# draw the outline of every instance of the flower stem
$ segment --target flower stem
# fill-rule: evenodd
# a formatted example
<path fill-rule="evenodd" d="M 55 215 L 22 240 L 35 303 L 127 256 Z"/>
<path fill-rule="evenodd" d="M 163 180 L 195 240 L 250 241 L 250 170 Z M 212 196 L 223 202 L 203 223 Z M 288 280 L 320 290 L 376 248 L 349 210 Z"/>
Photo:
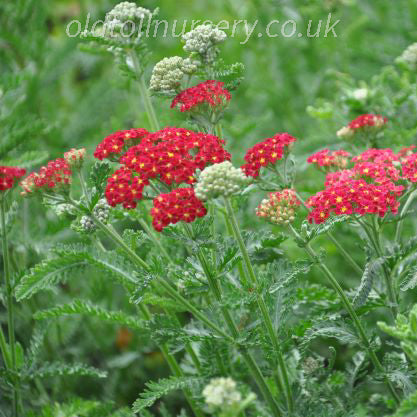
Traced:
<path fill-rule="evenodd" d="M 392 281 L 391 275 L 386 264 L 383 262 L 382 269 L 383 267 L 384 277 L 385 281 L 391 306 L 391 310 L 394 321 L 398 312 L 397 308 L 398 304 L 397 297 Z M 380 258 L 384 257 L 381 245 L 380 235 L 377 221 L 376 217 L 373 217 L 373 225 L 372 229 L 374 234 L 374 246 L 377 253 Z"/>
<path fill-rule="evenodd" d="M 4 268 L 4 278 L 6 287 L 7 309 L 8 332 L 9 346 L 11 354 L 10 363 L 13 374 L 13 391 L 12 414 L 15 417 L 19 415 L 20 394 L 20 390 L 17 372 L 18 372 L 17 366 L 16 353 L 15 326 L 14 328 L 15 318 L 14 313 L 13 290 L 11 280 L 9 256 L 6 223 L 6 203 L 5 198 L 3 195 L 0 199 L 1 212 L 0 215 L 1 219 L 2 235 L 3 262 Z"/>
<path fill-rule="evenodd" d="M 202 313 L 194 306 L 177 292 L 165 279 L 158 277 L 157 281 L 170 296 L 182 305 L 198 319 L 204 323 L 216 333 L 230 342 L 234 342 L 234 340 L 217 326 L 206 316 Z M 128 246 L 117 232 L 113 230 L 94 216 L 92 217 L 97 226 L 121 248 L 131 260 L 131 261 L 147 271 L 151 271 L 149 265 Z"/>
<path fill-rule="evenodd" d="M 138 220 L 140 224 L 146 233 L 154 244 L 160 251 L 163 256 L 171 263 L 173 263 L 171 258 L 160 241 L 150 228 L 146 221 L 142 218 Z"/>
<path fill-rule="evenodd" d="M 249 369 L 251 374 L 269 405 L 274 416 L 278 417 L 282 416 L 282 413 L 278 406 L 262 373 L 246 346 L 240 345 L 238 348 L 245 362 Z M 203 252 L 199 248 L 197 254 L 198 258 L 208 282 L 209 286 L 215 297 L 217 302 L 222 303 L 222 294 L 221 287 L 211 273 Z M 224 319 L 227 326 L 232 335 L 234 340 L 239 339 L 239 331 L 226 306 L 221 306 L 220 308 Z M 191 238 L 192 234 L 188 226 L 186 225 L 185 229 Z"/>
<path fill-rule="evenodd" d="M 361 322 L 348 298 L 345 294 L 344 291 L 332 273 L 315 252 L 309 243 L 305 242 L 292 225 L 289 225 L 289 230 L 298 241 L 305 243 L 304 248 L 307 253 L 318 266 L 328 279 L 332 287 L 338 294 L 344 306 L 352 320 L 356 328 L 358 335 L 366 349 L 376 369 L 382 374 L 390 392 L 396 403 L 400 404 L 400 399 L 386 373 L 382 365 L 372 347 L 369 341 Z"/>
<path fill-rule="evenodd" d="M 148 224 L 142 217 L 139 221 L 145 232 L 147 234 L 154 244 L 160 251 L 160 252 L 171 265 L 175 265 L 175 264 L 171 257 L 165 249 L 161 242 L 155 234 L 151 229 Z M 190 356 L 197 370 L 199 370 L 201 365 L 197 355 L 194 350 L 191 344 L 187 342 L 185 345 L 185 349 Z M 166 313 L 171 315 L 176 322 L 179 323 L 179 320 L 175 313 L 171 314 L 167 312 Z"/>
<path fill-rule="evenodd" d="M 152 131 L 156 131 L 160 129 L 159 123 L 147 88 L 144 81 L 143 72 L 141 69 L 139 61 L 135 52 L 131 51 L 129 55 L 132 60 L 133 66 L 136 74 L 138 85 L 139 92 L 142 98 L 145 109 L 150 125 Z"/>
<path fill-rule="evenodd" d="M 398 222 L 395 235 L 395 243 L 399 243 L 403 226 L 403 220 L 404 222 L 403 216 L 404 218 L 406 214 L 415 197 L 417 196 L 417 190 L 414 190 L 409 196 L 400 213 L 401 220 Z"/>
<path fill-rule="evenodd" d="M 168 344 L 162 344 L 160 348 L 163 356 L 173 374 L 178 377 L 183 377 L 184 374 L 174 355 L 169 352 Z M 198 406 L 194 400 L 190 391 L 186 389 L 183 389 L 184 395 L 190 406 L 193 412 L 196 417 L 204 417 L 204 413 L 200 410 Z M 148 321 L 151 319 L 151 314 L 145 305 L 139 303 L 139 308 L 146 321 Z"/>
<path fill-rule="evenodd" d="M 275 350 L 279 367 L 281 374 L 278 369 L 278 378 L 282 375 L 282 380 L 281 384 L 285 387 L 287 406 L 290 413 L 293 413 L 294 405 L 292 393 L 285 361 L 282 354 L 278 337 L 275 330 L 264 299 L 260 293 L 258 293 L 259 287 L 259 282 L 254 270 L 245 244 L 240 231 L 233 209 L 228 198 L 226 196 L 224 200 L 227 212 L 232 228 L 233 234 L 238 244 L 246 269 L 248 276 L 247 280 L 251 282 L 255 287 L 257 303 L 260 310 L 264 325 Z"/>
<path fill-rule="evenodd" d="M 86 200 L 87 205 L 91 204 L 90 203 L 90 199 L 83 173 L 81 169 L 79 169 L 78 172 L 78 174 L 82 190 L 83 193 Z"/>

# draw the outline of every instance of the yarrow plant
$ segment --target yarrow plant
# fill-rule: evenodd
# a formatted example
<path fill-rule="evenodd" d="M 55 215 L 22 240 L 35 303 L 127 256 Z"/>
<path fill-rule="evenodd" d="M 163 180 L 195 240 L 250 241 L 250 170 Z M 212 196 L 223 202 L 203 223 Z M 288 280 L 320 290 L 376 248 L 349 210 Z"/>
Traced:
<path fill-rule="evenodd" d="M 183 410 L 180 415 L 229 417 L 382 416 L 404 417 L 415 408 L 416 315 L 415 302 L 417 240 L 414 236 L 413 206 L 417 195 L 417 155 L 414 144 L 389 142 L 392 137 L 401 136 L 385 116 L 366 112 L 381 109 L 374 102 L 379 96 L 362 84 L 349 85 L 349 97 L 340 99 L 349 122 L 340 132 L 332 131 L 332 137 L 347 139 L 340 151 L 340 143 L 329 143 L 306 158 L 325 175 L 310 170 L 299 176 L 306 165 L 302 145 L 291 133 L 277 133 L 246 146 L 242 140 L 232 156 L 234 131 L 223 118 L 226 107 L 233 118 L 232 92 L 242 80 L 241 66 L 224 64 L 219 46 L 227 40 L 224 32 L 212 25 L 200 25 L 182 37 L 185 57 L 173 56 L 156 63 L 147 89 L 148 56 L 144 37 L 121 39 L 125 26 L 153 16 L 154 12 L 125 1 L 107 13 L 105 21 L 115 34 L 95 41 L 116 56 L 119 66 L 137 86 L 148 121 L 109 134 L 97 143 L 92 155 L 83 147 L 64 152 L 26 176 L 24 169 L 0 166 L 0 199 L 5 290 L 0 293 L 8 311 L 0 329 L 0 348 L 2 359 L 0 373 L 13 417 L 38 415 L 24 394 L 37 390 L 51 403 L 54 390 L 44 388 L 41 377 L 76 376 L 105 377 L 104 372 L 87 365 L 47 364 L 38 355 L 44 338 L 73 346 L 77 330 L 87 324 L 89 336 L 99 348 L 102 341 L 120 354 L 107 363 L 109 372 L 119 384 L 134 364 L 165 360 L 168 375 L 156 381 L 146 381 L 130 409 L 114 411 L 114 404 L 77 408 L 50 408 L 42 415 L 152 416 L 152 412 L 167 416 L 175 415 L 163 396 L 174 391 L 182 391 L 176 398 Z M 19 198 L 12 188 L 19 181 L 22 197 L 38 197 L 48 210 L 42 221 L 52 223 L 54 212 L 67 231 L 44 243 L 49 255 L 27 271 L 12 273 L 7 236 L 13 207 Z M 37 328 L 28 349 L 16 341 L 14 303 L 32 299 L 35 319 L 47 321 Z M 161 126 L 152 99 L 165 98 L 194 126 Z M 91 322 L 114 326 L 115 342 L 109 342 Z M 76 315 L 89 318 L 72 323 L 68 335 L 60 330 L 65 317 Z M 39 311 L 36 297 L 44 304 L 59 298 L 65 302 Z M 101 288 L 111 287 L 109 297 L 101 301 Z M 53 296 L 40 298 L 40 292 L 53 289 Z M 37 204 L 33 199 L 25 201 L 25 219 L 29 205 Z M 406 137 L 414 137 L 414 124 Z M 2 332 L 7 320 L 7 336 Z M 157 349 L 161 355 L 149 354 Z"/>
<path fill-rule="evenodd" d="M 177 95 L 173 100 L 171 104 L 171 108 L 177 108 L 184 113 L 189 113 L 192 118 L 195 119 L 200 118 L 199 122 L 213 125 L 217 125 L 221 117 L 231 98 L 230 92 L 224 88 L 224 83 L 219 81 L 209 80 L 194 87 L 188 88 Z"/>
<path fill-rule="evenodd" d="M 296 140 L 294 137 L 287 133 L 279 133 L 271 137 L 266 139 L 259 143 L 258 143 L 247 151 L 244 158 L 247 163 L 241 167 L 247 176 L 258 177 L 262 167 L 266 167 L 275 165 L 280 160 L 284 158 L 290 150 L 292 145 Z"/>
<path fill-rule="evenodd" d="M 348 125 L 342 128 L 337 132 L 337 136 L 342 139 L 350 141 L 354 139 L 353 138 L 366 140 L 370 141 L 374 141 L 376 136 L 382 129 L 388 121 L 387 118 L 377 114 L 364 114 L 359 116 L 355 119 L 351 121 Z"/>

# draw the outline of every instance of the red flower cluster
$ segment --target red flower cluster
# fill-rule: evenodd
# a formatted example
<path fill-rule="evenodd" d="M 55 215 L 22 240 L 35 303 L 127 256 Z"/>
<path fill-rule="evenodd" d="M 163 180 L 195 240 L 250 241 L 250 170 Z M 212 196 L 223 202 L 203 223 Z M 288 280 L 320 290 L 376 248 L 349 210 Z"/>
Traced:
<path fill-rule="evenodd" d="M 104 138 L 100 144 L 96 148 L 94 153 L 94 157 L 100 160 L 106 159 L 117 160 L 118 156 L 127 150 L 128 148 L 137 144 L 149 133 L 146 129 L 133 129 L 115 132 Z"/>
<path fill-rule="evenodd" d="M 341 169 L 346 167 L 350 153 L 343 150 L 330 151 L 329 149 L 324 149 L 313 154 L 307 158 L 307 163 L 314 164 L 318 167 L 331 168 Z"/>
<path fill-rule="evenodd" d="M 359 155 L 352 158 L 352 162 L 365 162 L 386 163 L 391 163 L 398 160 L 399 156 L 393 152 L 391 148 L 383 149 L 378 149 L 372 148 L 368 149 Z"/>
<path fill-rule="evenodd" d="M 361 129 L 365 127 L 381 127 L 385 124 L 387 123 L 388 119 L 380 115 L 372 114 L 363 114 L 358 117 L 349 123 L 348 127 L 351 129 L 355 130 L 357 129 Z"/>
<path fill-rule="evenodd" d="M 393 214 L 397 213 L 400 204 L 396 198 L 402 194 L 404 187 L 395 185 L 394 183 L 389 181 L 381 185 L 370 184 L 362 179 L 353 179 L 330 186 L 313 196 L 307 201 L 307 205 L 313 209 L 309 214 L 308 219 L 310 223 L 314 221 L 317 224 L 323 223 L 332 213 L 336 215 L 349 215 L 353 213 L 362 216 L 366 214 L 378 214 L 381 218 L 390 210 Z"/>
<path fill-rule="evenodd" d="M 163 130 L 150 134 L 139 144 L 129 149 L 122 157 L 120 162 L 130 169 L 138 173 L 141 177 L 149 179 L 154 178 L 158 178 L 168 185 L 175 183 L 179 184 L 184 183 L 191 184 L 195 182 L 195 173 L 197 169 L 203 169 L 208 165 L 222 162 L 226 160 L 230 160 L 231 156 L 222 146 L 224 142 L 215 136 L 201 133 L 197 133 L 186 129 L 178 128 L 165 128 Z"/>
<path fill-rule="evenodd" d="M 189 223 L 194 221 L 198 217 L 202 217 L 206 215 L 207 211 L 203 204 L 195 195 L 193 188 L 179 188 L 169 193 L 160 195 L 153 200 L 153 207 L 151 210 L 151 214 L 153 218 L 153 225 L 156 230 L 160 232 L 167 226 L 182 221 Z"/>
<path fill-rule="evenodd" d="M 0 166 L 0 191 L 4 191 L 10 189 L 14 186 L 15 180 L 21 178 L 27 172 L 25 171 L 27 170 L 16 167 L 4 166 Z"/>
<path fill-rule="evenodd" d="M 279 133 L 257 144 L 248 150 L 244 158 L 247 163 L 241 167 L 247 176 L 258 177 L 260 172 L 261 167 L 264 167 L 270 164 L 274 164 L 279 160 L 283 158 L 284 154 L 291 143 L 296 142 L 295 138 L 287 133 Z"/>
<path fill-rule="evenodd" d="M 416 183 L 417 181 L 417 154 L 411 154 L 404 158 L 402 164 L 402 169 L 403 177 L 411 182 Z"/>
<path fill-rule="evenodd" d="M 67 191 L 72 179 L 72 172 L 67 162 L 62 158 L 58 158 L 58 159 L 48 162 L 47 166 L 40 167 L 39 173 L 33 172 L 20 183 L 23 189 L 22 195 L 27 196 L 25 195 L 31 194 L 36 191 L 50 191 L 54 192 Z"/>
<path fill-rule="evenodd" d="M 136 207 L 136 201 L 142 198 L 142 193 L 144 188 L 149 182 L 149 181 L 138 176 L 134 176 L 132 171 L 122 166 L 120 169 L 116 170 L 112 176 L 108 180 L 105 195 L 110 206 L 114 207 L 118 204 L 122 204 L 124 208 L 131 209 Z"/>
<path fill-rule="evenodd" d="M 187 89 L 178 94 L 173 100 L 171 104 L 171 108 L 179 107 L 181 112 L 186 112 L 197 108 L 202 105 L 206 105 L 215 110 L 222 110 L 227 104 L 231 98 L 230 92 L 226 89 L 223 88 L 224 84 L 223 82 L 213 80 L 209 80 Z"/>
<path fill-rule="evenodd" d="M 115 175 L 109 178 L 106 190 L 106 197 L 110 205 L 122 204 L 126 208 L 136 208 L 136 202 L 141 199 L 144 186 L 148 185 L 150 179 L 157 179 L 168 185 L 185 183 L 190 185 L 196 181 L 195 174 L 197 169 L 203 170 L 207 165 L 222 162 L 231 158 L 230 154 L 223 148 L 224 141 L 215 136 L 180 128 L 166 128 L 157 132 L 148 134 L 139 144 L 130 148 L 119 160 L 124 166 L 114 173 Z M 136 178 L 135 173 L 139 175 Z"/>

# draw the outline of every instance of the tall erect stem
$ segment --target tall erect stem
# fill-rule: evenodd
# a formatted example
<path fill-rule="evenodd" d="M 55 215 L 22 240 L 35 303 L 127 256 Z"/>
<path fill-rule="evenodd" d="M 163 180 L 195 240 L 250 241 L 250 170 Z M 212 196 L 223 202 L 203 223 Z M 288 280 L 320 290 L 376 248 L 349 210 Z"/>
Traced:
<path fill-rule="evenodd" d="M 304 241 L 304 246 L 304 248 L 307 253 L 328 279 L 333 288 L 339 296 L 345 308 L 352 320 L 356 328 L 358 335 L 367 351 L 374 366 L 384 377 L 385 382 L 392 396 L 397 404 L 399 404 L 400 400 L 397 394 L 382 365 L 372 347 L 359 318 L 356 313 L 350 301 L 344 292 L 344 291 L 332 273 L 323 262 L 310 245 L 310 244 Z M 289 224 L 289 229 L 298 242 L 303 242 L 302 238 L 296 230 Z"/>
<path fill-rule="evenodd" d="M 170 369 L 173 374 L 178 377 L 183 377 L 184 374 L 174 355 L 169 352 L 168 344 L 161 344 L 161 350 L 162 354 Z M 184 393 L 185 397 L 189 404 L 193 412 L 196 417 L 204 417 L 204 413 L 200 410 L 197 404 L 194 400 L 190 391 L 184 388 Z M 144 318 L 148 321 L 151 319 L 151 315 L 149 311 L 145 305 L 139 303 L 139 308 Z"/>
<path fill-rule="evenodd" d="M 0 196 L 0 201 L 1 211 L 0 215 L 1 219 L 2 246 L 3 254 L 4 278 L 6 288 L 7 310 L 8 332 L 11 371 L 13 372 L 13 393 L 12 412 L 14 417 L 19 416 L 20 394 L 20 389 L 17 372 L 18 373 L 16 357 L 15 325 L 13 290 L 11 280 L 7 233 L 6 222 L 6 205 L 5 196 Z"/>
<path fill-rule="evenodd" d="M 283 415 L 278 406 L 268 385 L 261 371 L 245 345 L 238 348 L 251 374 L 268 404 L 274 416 L 278 417 Z M 204 254 L 199 247 L 197 254 L 198 259 L 202 267 L 204 273 L 207 279 L 208 285 L 216 300 L 219 304 L 223 303 L 222 289 L 215 277 L 213 277 Z M 234 340 L 238 339 L 240 334 L 238 329 L 227 307 L 222 305 L 220 309 L 225 322 Z M 193 237 L 192 233 L 187 224 L 184 228 L 191 240 Z"/>
<path fill-rule="evenodd" d="M 147 88 L 144 80 L 143 71 L 141 67 L 135 51 L 131 50 L 129 54 L 130 59 L 131 58 L 134 70 L 136 75 L 138 86 L 139 92 L 142 98 L 145 109 L 150 125 L 152 131 L 156 131 L 160 129 L 159 123 L 150 97 L 148 88 Z"/>
<path fill-rule="evenodd" d="M 395 238 L 395 242 L 399 243 L 403 226 L 404 218 L 406 215 L 409 208 L 413 201 L 417 196 L 417 190 L 413 190 L 415 191 L 412 191 L 408 197 L 408 198 L 401 211 L 400 215 L 401 219 L 398 222 L 396 229 Z"/>
<path fill-rule="evenodd" d="M 262 317 L 263 323 L 266 329 L 277 356 L 278 365 L 281 372 L 278 371 L 278 378 L 280 379 L 282 374 L 282 380 L 281 385 L 283 385 L 285 390 L 287 405 L 289 412 L 293 412 L 294 406 L 292 392 L 288 376 L 288 373 L 283 355 L 281 349 L 278 336 L 275 330 L 265 302 L 263 296 L 258 293 L 259 287 L 259 282 L 254 270 L 238 224 L 232 207 L 228 198 L 224 197 L 224 201 L 234 236 L 238 244 L 244 262 L 246 274 L 248 275 L 247 282 L 251 282 L 255 287 L 257 303 Z"/>

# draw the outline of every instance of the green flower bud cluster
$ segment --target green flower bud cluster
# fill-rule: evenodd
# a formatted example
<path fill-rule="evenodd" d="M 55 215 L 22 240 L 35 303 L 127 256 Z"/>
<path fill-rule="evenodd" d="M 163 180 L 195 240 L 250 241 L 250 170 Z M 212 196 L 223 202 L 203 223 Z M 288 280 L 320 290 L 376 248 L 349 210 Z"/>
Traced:
<path fill-rule="evenodd" d="M 198 198 L 203 201 L 216 198 L 220 196 L 227 197 L 237 193 L 248 184 L 250 180 L 240 168 L 235 168 L 230 161 L 226 161 L 208 167 L 203 170 L 200 175 L 195 189 L 195 193 Z"/>
<path fill-rule="evenodd" d="M 150 82 L 150 90 L 154 92 L 168 94 L 173 94 L 180 90 L 181 82 L 186 75 L 191 75 L 198 69 L 198 62 L 191 60 L 190 58 L 184 59 L 178 56 L 173 56 L 175 57 L 164 58 L 156 64 L 153 70 Z"/>
<path fill-rule="evenodd" d="M 75 228 L 76 230 L 81 232 L 84 233 L 88 233 L 86 234 L 93 233 L 97 228 L 97 227 L 94 223 L 92 218 L 86 215 L 81 217 L 79 225 L 79 231 L 78 228 Z"/>
<path fill-rule="evenodd" d="M 93 212 L 96 218 L 102 222 L 105 223 L 108 221 L 110 213 L 110 207 L 106 200 L 107 199 L 100 199 L 95 206 L 93 210 Z"/>
<path fill-rule="evenodd" d="M 79 233 L 90 234 L 96 231 L 97 227 L 92 217 L 87 215 L 83 215 L 79 221 L 72 224 L 72 229 Z M 110 207 L 105 199 L 100 199 L 94 207 L 93 212 L 94 217 L 104 223 L 107 223 L 109 218 L 110 212 Z"/>
<path fill-rule="evenodd" d="M 413 70 L 417 69 L 417 42 L 413 44 L 412 44 L 407 48 L 405 50 L 400 57 L 397 58 L 396 62 L 399 64 L 403 64 Z"/>
<path fill-rule="evenodd" d="M 61 204 L 53 205 L 52 207 L 58 217 L 63 218 L 72 218 L 76 215 L 74 207 L 70 204 L 64 203 L 65 204 Z"/>
<path fill-rule="evenodd" d="M 217 57 L 219 52 L 216 45 L 224 42 L 227 36 L 225 32 L 210 24 L 200 25 L 191 31 L 183 35 L 182 39 L 185 44 L 183 49 L 190 54 L 198 54 L 205 63 L 212 63 Z"/>

